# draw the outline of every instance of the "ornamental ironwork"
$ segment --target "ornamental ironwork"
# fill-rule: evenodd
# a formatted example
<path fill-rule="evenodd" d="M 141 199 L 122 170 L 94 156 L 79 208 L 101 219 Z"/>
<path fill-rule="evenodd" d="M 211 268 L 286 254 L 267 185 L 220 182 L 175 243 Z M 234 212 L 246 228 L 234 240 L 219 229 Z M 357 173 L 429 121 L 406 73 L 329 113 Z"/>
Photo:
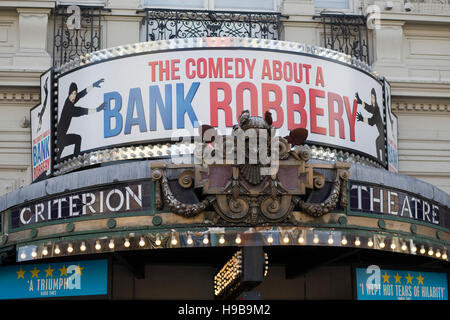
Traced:
<path fill-rule="evenodd" d="M 229 37 L 252 38 L 280 40 L 280 13 L 254 12 L 219 11 L 197 10 L 148 9 L 145 9 L 145 13 L 146 41 L 164 40 L 197 37 Z"/>
<path fill-rule="evenodd" d="M 323 28 L 323 47 L 342 52 L 352 56 L 370 65 L 369 46 L 369 41 L 368 30 L 365 17 L 361 15 L 352 15 L 341 13 L 329 13 L 327 12 L 313 18 L 322 20 Z"/>
<path fill-rule="evenodd" d="M 108 10 L 100 7 L 68 6 L 57 6 L 54 10 L 54 27 L 53 50 L 53 65 L 56 67 L 91 52 L 96 51 L 101 49 L 102 17 L 102 11 Z"/>

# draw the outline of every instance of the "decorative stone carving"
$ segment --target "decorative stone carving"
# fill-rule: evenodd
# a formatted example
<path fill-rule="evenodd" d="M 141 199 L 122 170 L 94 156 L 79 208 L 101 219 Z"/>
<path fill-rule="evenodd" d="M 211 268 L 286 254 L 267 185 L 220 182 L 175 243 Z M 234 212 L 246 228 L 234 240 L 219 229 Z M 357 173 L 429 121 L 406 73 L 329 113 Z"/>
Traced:
<path fill-rule="evenodd" d="M 349 176 L 349 164 L 338 162 L 334 164 L 308 164 L 311 154 L 309 147 L 304 145 L 296 145 L 292 149 L 292 144 L 287 141 L 305 141 L 307 133 L 302 132 L 301 140 L 290 137 L 269 140 L 269 147 L 274 143 L 278 144 L 277 167 L 273 170 L 269 170 L 272 164 L 250 163 L 247 156 L 244 163 L 212 162 L 206 165 L 204 160 L 197 164 L 165 164 L 161 162 L 152 163 L 152 178 L 155 182 L 155 201 L 157 208 L 162 209 L 162 198 L 169 210 L 186 218 L 194 217 L 207 209 L 214 209 L 223 222 L 234 223 L 257 224 L 292 221 L 291 213 L 295 210 L 299 210 L 313 217 L 319 217 L 332 211 L 340 204 L 344 208 L 347 204 L 347 183 Z M 195 189 L 197 195 L 201 194 L 200 201 L 193 204 L 181 203 L 172 191 L 165 172 L 166 168 L 186 169 L 178 176 L 178 184 L 184 189 Z M 251 117 L 243 113 L 240 118 L 240 123 L 233 128 L 233 137 L 239 129 L 245 128 L 244 131 L 254 128 L 270 131 L 270 118 Z M 307 201 L 308 196 L 313 190 L 322 190 L 324 200 L 319 203 Z M 200 146 L 203 152 L 205 148 L 215 148 L 222 142 L 210 141 Z M 317 172 L 317 168 L 334 176 L 334 180 L 326 181 L 324 174 Z M 222 150 L 213 154 L 220 155 L 218 159 L 225 159 L 227 153 Z M 267 142 L 258 139 L 258 147 Z M 196 150 L 196 158 L 205 153 Z M 327 183 L 332 187 L 324 188 Z M 236 138 L 234 147 L 236 151 Z M 328 194 L 323 194 L 328 190 Z"/>

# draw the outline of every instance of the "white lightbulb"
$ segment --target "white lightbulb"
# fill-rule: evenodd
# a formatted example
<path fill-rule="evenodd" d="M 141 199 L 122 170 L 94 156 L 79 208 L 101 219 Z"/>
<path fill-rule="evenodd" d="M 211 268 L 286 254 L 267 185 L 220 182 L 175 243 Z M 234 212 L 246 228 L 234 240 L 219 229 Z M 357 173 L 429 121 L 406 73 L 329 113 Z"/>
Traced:
<path fill-rule="evenodd" d="M 441 256 L 441 254 L 439 250 L 437 250 L 436 255 L 437 258 L 440 258 Z"/>
<path fill-rule="evenodd" d="M 269 235 L 268 239 L 267 237 L 267 242 L 270 244 L 272 244 L 274 240 L 272 236 L 273 235 Z"/>
<path fill-rule="evenodd" d="M 356 246 L 360 246 L 361 243 L 359 237 L 356 237 L 355 244 Z"/>
<path fill-rule="evenodd" d="M 374 244 L 372 239 L 369 239 L 368 244 L 369 247 L 373 247 Z"/>
<path fill-rule="evenodd" d="M 344 245 L 348 244 L 347 243 L 347 240 L 345 236 L 344 235 L 341 241 L 341 244 Z"/>
<path fill-rule="evenodd" d="M 298 243 L 301 244 L 305 243 L 304 242 L 304 240 L 303 236 L 300 236 L 298 239 Z"/>
<path fill-rule="evenodd" d="M 396 246 L 396 244 L 392 242 L 390 248 L 393 250 L 395 250 Z"/>
<path fill-rule="evenodd" d="M 67 248 L 67 252 L 70 253 L 74 252 L 73 251 L 73 247 L 72 244 L 69 244 Z"/>
<path fill-rule="evenodd" d="M 406 251 L 407 249 L 407 247 L 405 243 L 403 243 L 401 249 L 403 250 L 401 251 Z"/>
<path fill-rule="evenodd" d="M 114 241 L 115 240 L 111 239 L 108 245 L 108 246 L 110 249 L 114 249 L 115 246 Z"/>
<path fill-rule="evenodd" d="M 98 250 L 102 249 L 101 248 L 101 245 L 99 241 L 96 241 L 95 249 Z"/>
<path fill-rule="evenodd" d="M 42 251 L 42 255 L 44 255 L 44 256 L 48 255 L 48 251 L 47 247 L 44 247 Z"/>
<path fill-rule="evenodd" d="M 432 256 L 434 253 L 431 247 L 430 246 L 428 253 L 428 255 Z"/>
<path fill-rule="evenodd" d="M 54 251 L 55 254 L 59 254 L 60 252 L 59 246 L 57 244 Z"/>
<path fill-rule="evenodd" d="M 145 246 L 145 241 L 143 237 L 141 237 L 139 242 L 139 246 L 141 247 Z M 157 243 L 159 240 L 159 243 L 160 241 L 157 237 L 156 242 L 156 244 L 159 245 L 160 245 L 160 243 L 159 244 Z"/>
<path fill-rule="evenodd" d="M 38 257 L 37 256 L 37 252 L 36 251 L 32 251 L 31 256 L 34 258 Z"/>
<path fill-rule="evenodd" d="M 319 244 L 319 239 L 317 235 L 314 235 L 313 243 L 317 244 L 318 242 Z"/>
<path fill-rule="evenodd" d="M 188 245 L 192 245 L 193 244 L 193 240 L 191 236 L 189 235 L 187 239 L 187 243 Z M 220 240 L 219 241 L 220 243 Z"/>
<path fill-rule="evenodd" d="M 124 242 L 124 246 L 127 248 L 131 247 L 130 246 L 130 242 L 128 238 L 126 238 Z"/>
<path fill-rule="evenodd" d="M 331 235 L 330 234 L 328 241 L 327 241 L 329 245 L 330 243 L 330 245 L 334 243 L 334 241 Z"/>
<path fill-rule="evenodd" d="M 203 240 L 203 244 L 207 245 L 209 242 L 208 236 L 206 235 L 205 235 Z"/>
<path fill-rule="evenodd" d="M 417 251 L 417 248 L 414 244 L 412 248 L 411 247 L 411 252 L 414 253 Z"/>
<path fill-rule="evenodd" d="M 171 242 L 171 244 L 174 246 L 178 244 L 176 243 L 178 243 L 176 238 L 174 237 L 172 237 Z"/>
<path fill-rule="evenodd" d="M 384 248 L 385 247 L 385 243 L 383 240 L 382 242 L 380 242 L 379 246 L 381 247 L 379 248 Z"/>
<path fill-rule="evenodd" d="M 224 235 L 221 235 L 220 239 L 219 237 L 219 242 L 220 244 L 224 244 L 225 243 L 225 239 Z"/>
<path fill-rule="evenodd" d="M 424 247 L 425 246 L 421 246 L 420 252 L 421 254 L 425 254 L 425 250 L 426 251 Z"/>
<path fill-rule="evenodd" d="M 22 252 L 20 256 L 22 258 L 20 259 L 25 259 L 26 257 L 26 253 L 24 252 Z"/>
<path fill-rule="evenodd" d="M 445 250 L 442 256 L 442 259 L 447 260 L 447 254 Z"/>
<path fill-rule="evenodd" d="M 286 234 L 283 239 L 283 241 L 285 244 L 289 243 L 289 238 Z"/>
<path fill-rule="evenodd" d="M 82 252 L 86 251 L 86 246 L 84 241 L 83 241 L 80 247 L 80 249 Z"/>
<path fill-rule="evenodd" d="M 240 244 L 242 241 L 239 234 L 237 235 L 235 240 L 236 244 Z"/>

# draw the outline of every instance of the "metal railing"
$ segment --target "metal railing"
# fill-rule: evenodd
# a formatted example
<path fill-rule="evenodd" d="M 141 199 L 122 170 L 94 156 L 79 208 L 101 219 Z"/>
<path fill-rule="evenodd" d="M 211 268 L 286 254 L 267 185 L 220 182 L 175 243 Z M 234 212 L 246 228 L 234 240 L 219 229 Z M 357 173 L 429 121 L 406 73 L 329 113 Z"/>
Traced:
<path fill-rule="evenodd" d="M 145 15 L 145 20 L 146 40 L 149 41 L 175 39 L 195 37 L 243 37 L 265 39 L 280 40 L 280 13 L 262 12 L 211 11 L 205 10 L 149 9 L 144 9 Z"/>
<path fill-rule="evenodd" d="M 107 10 L 101 7 L 91 7 L 77 6 L 79 11 L 71 11 L 68 6 L 58 6 L 53 10 L 54 24 L 53 51 L 53 66 L 57 67 L 75 58 L 97 50 L 101 50 L 102 18 L 102 11 Z"/>
<path fill-rule="evenodd" d="M 321 13 L 320 16 L 315 16 L 314 19 L 321 19 L 323 26 L 323 47 L 346 53 L 365 62 L 370 65 L 369 44 L 369 39 L 368 30 L 365 17 L 361 15 L 352 15 L 341 13 L 328 13 Z"/>

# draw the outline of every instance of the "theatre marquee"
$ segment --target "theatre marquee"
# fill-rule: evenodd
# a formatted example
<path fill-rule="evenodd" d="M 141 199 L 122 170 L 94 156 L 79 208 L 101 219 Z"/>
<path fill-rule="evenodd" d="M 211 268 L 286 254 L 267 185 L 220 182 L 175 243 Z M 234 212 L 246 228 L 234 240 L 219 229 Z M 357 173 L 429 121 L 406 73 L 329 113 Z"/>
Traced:
<path fill-rule="evenodd" d="M 287 136 L 290 130 L 301 127 L 309 131 L 307 144 L 358 155 L 386 167 L 387 161 L 385 126 L 385 101 L 384 82 L 364 64 L 344 54 L 322 48 L 279 41 L 256 42 L 249 39 L 221 38 L 201 38 L 182 41 L 149 42 L 99 51 L 56 70 L 57 94 L 56 135 L 57 139 L 55 157 L 58 169 L 66 161 L 85 155 L 95 155 L 99 161 L 169 155 L 170 151 L 159 149 L 153 153 L 145 149 L 125 155 L 114 152 L 125 146 L 153 143 L 169 143 L 198 135 L 198 127 L 203 124 L 217 127 L 222 134 L 229 134 L 243 110 L 249 110 L 252 116 L 263 116 L 268 111 L 272 114 L 273 124 L 280 136 Z M 111 154 L 102 157 L 92 153 L 107 149 Z M 90 163 L 91 158 L 85 156 L 77 167 Z"/>

